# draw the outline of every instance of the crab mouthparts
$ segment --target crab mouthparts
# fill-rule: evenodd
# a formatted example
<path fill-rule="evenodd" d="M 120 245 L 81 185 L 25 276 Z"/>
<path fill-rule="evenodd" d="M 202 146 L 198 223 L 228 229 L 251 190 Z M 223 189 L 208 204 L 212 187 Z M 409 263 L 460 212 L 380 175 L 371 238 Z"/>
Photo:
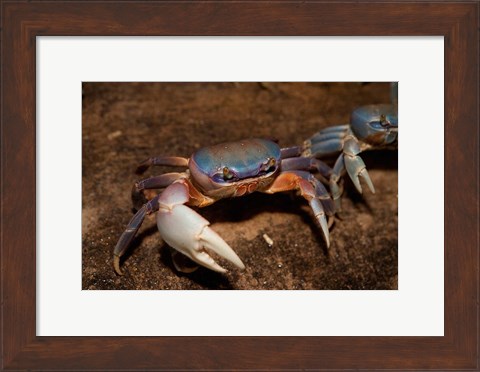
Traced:
<path fill-rule="evenodd" d="M 254 174 L 240 175 L 236 174 L 236 176 L 230 181 L 233 182 L 243 182 L 247 183 L 251 182 L 255 182 L 256 179 L 271 175 L 272 174 L 276 171 L 276 168 L 272 170 L 260 170 Z"/>

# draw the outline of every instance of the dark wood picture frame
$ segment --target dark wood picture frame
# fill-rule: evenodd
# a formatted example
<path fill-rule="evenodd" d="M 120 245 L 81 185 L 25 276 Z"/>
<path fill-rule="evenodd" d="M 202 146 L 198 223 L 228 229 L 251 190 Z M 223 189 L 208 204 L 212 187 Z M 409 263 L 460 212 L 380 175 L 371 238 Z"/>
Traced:
<path fill-rule="evenodd" d="M 479 5 L 478 1 L 450 2 L 344 2 L 340 3 L 308 2 L 216 2 L 161 2 L 59 1 L 31 2 L 6 0 L 2 2 L 1 111 L 1 315 L 2 369 L 34 369 L 49 370 L 92 369 L 101 370 L 124 369 L 290 369 L 437 369 L 478 370 L 479 144 Z M 46 35 L 242 35 L 246 36 L 301 35 L 417 36 L 444 35 L 445 41 L 445 337 L 36 337 L 36 56 L 36 37 Z M 417 180 L 421 193 L 421 180 Z"/>

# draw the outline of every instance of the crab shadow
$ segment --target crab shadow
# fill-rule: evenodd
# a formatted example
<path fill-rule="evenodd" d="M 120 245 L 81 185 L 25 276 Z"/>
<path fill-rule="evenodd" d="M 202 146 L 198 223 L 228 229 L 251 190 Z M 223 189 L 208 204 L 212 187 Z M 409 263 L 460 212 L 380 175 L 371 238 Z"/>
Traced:
<path fill-rule="evenodd" d="M 214 290 L 225 290 L 236 289 L 228 277 L 222 274 L 200 266 L 194 271 L 190 273 L 183 273 L 176 270 L 173 262 L 172 253 L 173 249 L 166 244 L 164 244 L 160 249 L 160 262 L 167 267 L 168 267 L 180 277 L 185 277 L 201 286 L 202 288 Z M 186 256 L 183 260 L 190 261 Z M 193 261 L 190 262 L 194 265 Z"/>
<path fill-rule="evenodd" d="M 360 155 L 363 160 L 367 166 L 367 169 L 388 170 L 394 170 L 398 169 L 398 151 L 380 150 L 372 150 L 370 151 L 362 152 Z"/>

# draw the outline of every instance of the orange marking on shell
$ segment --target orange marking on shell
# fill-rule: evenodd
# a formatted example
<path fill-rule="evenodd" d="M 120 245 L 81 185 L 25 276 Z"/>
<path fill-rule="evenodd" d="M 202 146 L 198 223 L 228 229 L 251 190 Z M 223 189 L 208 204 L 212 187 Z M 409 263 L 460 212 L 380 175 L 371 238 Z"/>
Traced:
<path fill-rule="evenodd" d="M 242 185 L 240 186 L 236 189 L 236 190 L 234 195 L 237 196 L 243 196 L 247 191 L 247 187 L 243 185 Z"/>
<path fill-rule="evenodd" d="M 254 183 L 250 183 L 248 186 L 248 192 L 250 193 L 254 192 L 257 189 L 258 185 L 256 182 L 252 182 Z"/>

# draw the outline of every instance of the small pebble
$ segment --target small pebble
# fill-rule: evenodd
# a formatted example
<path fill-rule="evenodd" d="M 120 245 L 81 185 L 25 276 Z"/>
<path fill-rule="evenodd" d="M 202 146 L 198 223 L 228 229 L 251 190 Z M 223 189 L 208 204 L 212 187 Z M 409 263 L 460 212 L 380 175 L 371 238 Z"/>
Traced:
<path fill-rule="evenodd" d="M 112 140 L 122 135 L 122 131 L 118 130 L 116 131 L 111 133 L 107 135 L 108 140 Z"/>
<path fill-rule="evenodd" d="M 267 234 L 263 234 L 263 237 L 266 242 L 270 247 L 273 246 L 273 241 Z"/>

